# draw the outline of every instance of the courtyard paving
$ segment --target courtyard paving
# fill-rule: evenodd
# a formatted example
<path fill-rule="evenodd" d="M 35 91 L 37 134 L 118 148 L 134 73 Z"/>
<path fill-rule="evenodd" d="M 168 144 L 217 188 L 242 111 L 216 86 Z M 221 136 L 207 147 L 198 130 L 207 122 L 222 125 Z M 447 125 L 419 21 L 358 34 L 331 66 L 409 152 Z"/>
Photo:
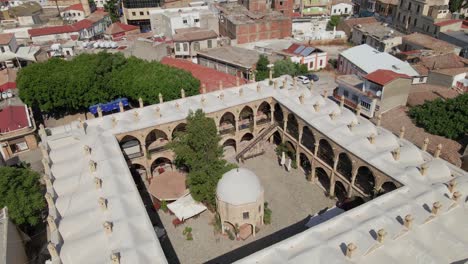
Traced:
<path fill-rule="evenodd" d="M 215 215 L 207 210 L 196 219 L 190 219 L 184 224 L 176 228 L 172 224 L 172 220 L 176 217 L 159 211 L 160 217 L 180 263 L 229 263 L 305 230 L 305 224 L 309 215 L 313 215 L 322 209 L 333 206 L 336 201 L 325 197 L 324 192 L 321 188 L 307 181 L 301 170 L 286 171 L 279 165 L 272 146 L 268 146 L 267 152 L 263 155 L 246 161 L 238 166 L 252 170 L 260 179 L 265 190 L 265 199 L 272 211 L 272 221 L 270 225 L 261 226 L 255 238 L 251 236 L 246 241 L 231 241 L 225 236 L 215 234 L 212 222 Z M 193 241 L 187 241 L 181 233 L 186 226 L 192 227 Z M 227 252 L 237 250 L 231 254 Z"/>

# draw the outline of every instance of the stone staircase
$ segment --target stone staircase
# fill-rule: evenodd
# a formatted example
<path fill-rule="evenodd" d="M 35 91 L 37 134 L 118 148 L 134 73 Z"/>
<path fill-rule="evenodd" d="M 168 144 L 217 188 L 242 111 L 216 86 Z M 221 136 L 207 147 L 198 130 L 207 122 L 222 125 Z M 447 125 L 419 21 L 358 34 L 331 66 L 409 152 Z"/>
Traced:
<path fill-rule="evenodd" d="M 273 123 L 254 139 L 253 140 L 248 142 L 246 146 L 237 154 L 235 158 L 238 162 L 246 159 L 255 157 L 263 154 L 264 152 L 264 139 L 268 138 L 269 137 L 277 130 L 278 124 L 274 123 Z"/>

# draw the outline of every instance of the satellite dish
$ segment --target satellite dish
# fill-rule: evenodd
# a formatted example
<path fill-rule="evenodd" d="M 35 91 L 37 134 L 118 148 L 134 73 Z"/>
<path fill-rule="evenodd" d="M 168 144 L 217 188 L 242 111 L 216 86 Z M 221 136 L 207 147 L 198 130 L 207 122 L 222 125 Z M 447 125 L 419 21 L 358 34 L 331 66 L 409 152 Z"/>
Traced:
<path fill-rule="evenodd" d="M 377 91 L 376 94 L 376 95 L 380 97 L 382 93 L 381 91 Z"/>

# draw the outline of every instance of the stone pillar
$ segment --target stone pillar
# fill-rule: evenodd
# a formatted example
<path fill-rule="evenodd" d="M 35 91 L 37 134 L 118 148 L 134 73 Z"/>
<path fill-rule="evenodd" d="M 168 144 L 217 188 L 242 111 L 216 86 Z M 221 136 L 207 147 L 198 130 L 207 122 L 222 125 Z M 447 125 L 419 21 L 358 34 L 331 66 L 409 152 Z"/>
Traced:
<path fill-rule="evenodd" d="M 120 264 L 120 254 L 119 252 L 115 252 L 113 253 L 112 253 L 110 257 L 111 259 L 111 263 L 114 264 Z"/>
<path fill-rule="evenodd" d="M 285 77 L 283 80 L 283 87 L 281 88 L 286 89 L 287 80 Z"/>
<path fill-rule="evenodd" d="M 274 86 L 275 91 L 278 87 L 278 81 L 276 80 L 275 79 L 273 83 L 274 85 Z"/>
<path fill-rule="evenodd" d="M 303 131 L 302 125 L 299 125 L 298 123 L 298 139 L 296 145 L 296 164 L 299 168 L 300 164 L 300 153 L 299 149 L 300 147 L 300 143 L 302 139 Z"/>
<path fill-rule="evenodd" d="M 399 138 L 402 139 L 404 138 L 405 132 L 405 128 L 403 125 L 400 130 Z"/>
<path fill-rule="evenodd" d="M 450 181 L 448 185 L 448 190 L 451 192 L 449 193 L 453 193 L 455 190 L 455 188 L 457 184 L 455 180 L 454 179 Z"/>
<path fill-rule="evenodd" d="M 315 111 L 318 112 L 320 111 L 320 106 L 318 102 L 313 105 Z"/>
<path fill-rule="evenodd" d="M 356 107 L 356 116 L 359 117 L 361 113 L 361 106 L 359 103 Z"/>
<path fill-rule="evenodd" d="M 257 115 L 255 112 L 253 115 L 253 123 L 254 121 L 253 128 L 253 132 L 255 132 L 257 128 Z"/>
<path fill-rule="evenodd" d="M 160 104 L 163 103 L 163 95 L 160 93 L 159 92 L 158 99 L 159 97 L 159 102 Z"/>
<path fill-rule="evenodd" d="M 181 89 L 181 98 L 185 98 L 185 90 L 183 89 Z"/>
<path fill-rule="evenodd" d="M 338 164 L 339 158 L 339 156 L 337 155 L 334 160 L 334 162 L 331 174 L 330 181 L 330 188 L 329 193 L 330 197 L 334 197 L 335 195 L 335 187 L 336 169 Z"/>
<path fill-rule="evenodd" d="M 100 178 L 96 177 L 94 178 L 95 188 L 97 189 L 101 189 L 102 187 L 102 180 Z"/>
<path fill-rule="evenodd" d="M 112 234 L 113 228 L 113 223 L 109 221 L 105 221 L 103 224 L 103 227 L 106 234 L 108 235 Z"/>
<path fill-rule="evenodd" d="M 455 191 L 452 196 L 452 199 L 454 202 L 458 202 L 460 198 L 462 195 L 459 191 Z"/>
<path fill-rule="evenodd" d="M 349 198 L 352 197 L 353 192 L 353 188 L 355 181 L 355 180 L 357 176 L 358 169 L 356 167 L 352 172 L 351 182 L 350 183 L 348 189 L 348 193 L 347 197 Z M 354 167 L 354 164 L 353 165 Z"/>
<path fill-rule="evenodd" d="M 271 68 L 269 68 L 269 80 L 271 81 L 273 78 L 273 72 Z"/>
<path fill-rule="evenodd" d="M 274 122 L 274 107 L 271 107 L 270 112 L 270 120 L 271 118 L 270 123 L 271 124 L 275 123 Z"/>
<path fill-rule="evenodd" d="M 287 116 L 289 115 L 285 115 L 284 117 L 283 124 L 282 141 L 283 144 L 285 141 L 285 135 L 287 128 L 287 124 L 288 120 Z"/>
<path fill-rule="evenodd" d="M 108 204 L 107 199 L 106 199 L 102 197 L 101 196 L 98 200 L 99 207 L 100 207 L 102 211 L 106 211 L 108 206 Z"/>
<path fill-rule="evenodd" d="M 340 99 L 340 108 L 343 109 L 344 107 L 344 103 L 345 101 L 344 96 L 341 96 Z"/>

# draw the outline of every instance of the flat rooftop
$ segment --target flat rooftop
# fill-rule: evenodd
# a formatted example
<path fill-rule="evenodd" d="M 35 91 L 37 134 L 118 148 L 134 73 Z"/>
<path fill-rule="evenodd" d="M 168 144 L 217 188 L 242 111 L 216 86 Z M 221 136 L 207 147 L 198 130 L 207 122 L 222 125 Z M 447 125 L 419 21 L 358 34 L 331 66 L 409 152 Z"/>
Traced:
<path fill-rule="evenodd" d="M 358 30 L 373 36 L 378 39 L 382 40 L 395 37 L 400 37 L 404 36 L 404 34 L 388 26 L 387 24 L 378 22 L 376 23 L 369 23 L 357 25 L 354 26 L 354 30 Z"/>
<path fill-rule="evenodd" d="M 277 21 L 290 20 L 290 18 L 284 15 L 280 12 L 271 10 L 267 10 L 266 12 L 253 12 L 249 11 L 246 7 L 237 3 L 224 3 L 216 5 L 223 15 L 230 21 L 234 24 L 238 25 L 243 24 L 248 24 L 263 23 L 271 21 Z"/>
<path fill-rule="evenodd" d="M 445 41 L 438 39 L 432 37 L 424 34 L 418 33 L 412 33 L 414 34 L 407 35 L 403 37 L 403 43 L 408 42 L 418 46 L 420 46 L 425 49 L 428 49 L 433 50 L 437 52 L 454 52 L 454 50 L 458 47 L 454 45 Z"/>
<path fill-rule="evenodd" d="M 223 47 L 215 48 L 203 50 L 196 52 L 200 55 L 239 66 L 245 68 L 252 68 L 252 66 L 256 64 L 259 58 L 260 53 L 256 51 L 233 46 L 227 46 Z M 271 64 L 275 61 L 274 57 L 270 56 L 269 59 Z"/>
<path fill-rule="evenodd" d="M 398 189 L 378 197 L 358 207 L 242 259 L 237 263 L 354 263 L 451 263 L 468 258 L 468 226 L 466 222 L 468 211 L 466 204 L 468 189 L 468 173 L 457 167 L 420 149 L 408 141 L 381 127 L 324 97 L 315 90 L 310 90 L 301 85 L 294 86 L 290 76 L 274 79 L 280 83 L 287 78 L 283 89 L 276 89 L 267 80 L 237 87 L 148 106 L 89 120 L 82 126 L 77 120 L 67 125 L 50 129 L 50 136 L 42 135 L 42 142 L 50 148 L 51 170 L 55 179 L 49 192 L 56 193 L 55 207 L 60 214 L 58 225 L 64 241 L 58 248 L 63 263 L 100 263 L 107 262 L 111 253 L 120 252 L 120 263 L 163 263 L 167 262 L 121 151 L 115 135 L 156 126 L 185 119 L 190 111 L 201 109 L 206 113 L 213 113 L 252 102 L 273 99 L 293 113 L 307 125 L 325 135 L 339 146 L 402 184 Z M 462 195 L 456 202 L 447 186 L 452 179 L 457 182 L 455 189 Z M 97 201 L 98 197 L 108 197 L 109 203 L 107 211 L 103 213 Z M 114 223 L 112 236 L 106 235 L 102 225 L 105 220 Z M 352 242 L 357 248 L 351 259 L 345 256 L 346 246 Z M 411 229 L 407 229 L 402 223 L 408 214 L 414 218 Z M 383 242 L 377 242 L 375 235 L 382 228 L 387 234 Z M 94 177 L 102 178 L 102 189 L 96 189 Z M 435 202 L 441 206 L 436 213 L 431 213 L 431 208 Z M 395 159 L 392 153 L 396 148 L 400 149 L 400 157 Z M 96 162 L 96 172 L 90 171 L 90 161 Z M 83 151 L 86 145 L 92 149 L 88 155 Z M 371 144 L 369 138 L 372 134 L 375 139 Z M 320 108 L 316 110 L 313 106 L 319 104 Z M 348 127 L 349 123 L 354 123 L 353 128 Z"/>

